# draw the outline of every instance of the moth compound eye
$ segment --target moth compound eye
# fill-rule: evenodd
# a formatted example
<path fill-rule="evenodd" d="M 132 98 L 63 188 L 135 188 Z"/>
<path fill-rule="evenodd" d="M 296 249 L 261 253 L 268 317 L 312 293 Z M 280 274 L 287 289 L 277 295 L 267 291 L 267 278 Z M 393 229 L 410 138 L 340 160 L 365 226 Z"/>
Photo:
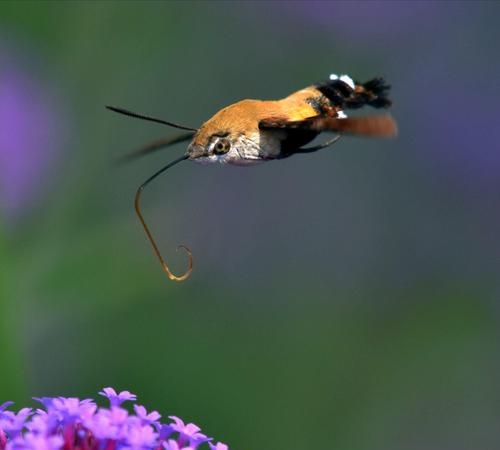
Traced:
<path fill-rule="evenodd" d="M 214 154 L 219 155 L 221 155 L 227 153 L 230 149 L 231 145 L 229 140 L 227 139 L 220 139 L 215 143 L 214 148 Z"/>

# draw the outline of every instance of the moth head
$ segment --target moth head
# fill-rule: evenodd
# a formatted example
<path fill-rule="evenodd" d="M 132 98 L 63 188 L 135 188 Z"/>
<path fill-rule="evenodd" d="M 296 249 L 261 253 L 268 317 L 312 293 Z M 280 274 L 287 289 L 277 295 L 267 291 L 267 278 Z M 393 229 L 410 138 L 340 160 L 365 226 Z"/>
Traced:
<path fill-rule="evenodd" d="M 191 143 L 188 147 L 187 154 L 189 159 L 198 162 L 206 164 L 215 163 L 245 164 L 249 155 L 258 153 L 259 147 L 258 139 L 253 140 L 242 132 L 217 131 L 210 133 L 205 133 L 202 127 L 199 132 L 195 135 Z"/>
<path fill-rule="evenodd" d="M 199 132 L 195 134 L 191 143 L 188 148 L 188 154 L 190 159 L 209 158 L 214 160 L 214 161 L 222 158 L 229 153 L 233 145 L 232 139 L 230 133 L 225 131 L 217 131 L 212 133 L 208 133 L 202 128 Z"/>
<path fill-rule="evenodd" d="M 190 159 L 206 163 L 218 162 L 225 163 L 236 163 L 240 160 L 244 160 L 249 152 L 252 153 L 259 144 L 259 134 L 253 105 L 254 101 L 244 100 L 224 108 L 218 112 L 203 124 L 195 134 L 188 150 L 188 155 Z"/>

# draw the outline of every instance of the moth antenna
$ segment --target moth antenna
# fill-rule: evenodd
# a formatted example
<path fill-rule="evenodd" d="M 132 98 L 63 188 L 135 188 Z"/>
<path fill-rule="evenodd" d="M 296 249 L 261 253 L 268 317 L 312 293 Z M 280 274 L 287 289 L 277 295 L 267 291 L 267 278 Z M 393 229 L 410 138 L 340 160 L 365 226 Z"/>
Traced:
<path fill-rule="evenodd" d="M 131 152 L 120 157 L 116 161 L 116 163 L 120 164 L 129 162 L 130 161 L 147 155 L 174 144 L 186 141 L 192 139 L 194 133 L 190 132 L 171 138 L 165 138 L 157 140 L 145 145 L 142 147 L 132 151 Z"/>
<path fill-rule="evenodd" d="M 125 115 L 132 117 L 154 122 L 170 126 L 176 128 L 195 132 L 199 130 L 198 129 L 180 125 L 172 122 L 165 121 L 165 120 L 141 114 L 130 111 L 123 108 L 106 105 L 106 108 L 117 113 Z"/>
<path fill-rule="evenodd" d="M 142 192 L 146 186 L 157 177 L 168 169 L 180 162 L 188 159 L 188 155 L 183 155 L 183 156 L 171 162 L 154 174 L 143 183 L 139 187 L 136 192 L 134 204 L 137 215 L 153 248 L 154 252 L 158 258 L 162 267 L 162 268 L 170 280 L 179 282 L 187 279 L 191 274 L 193 266 L 193 261 L 192 254 L 189 248 L 183 245 L 179 245 L 176 249 L 182 248 L 188 253 L 188 268 L 183 275 L 177 276 L 172 273 L 165 261 L 146 223 L 141 211 L 140 201 Z"/>

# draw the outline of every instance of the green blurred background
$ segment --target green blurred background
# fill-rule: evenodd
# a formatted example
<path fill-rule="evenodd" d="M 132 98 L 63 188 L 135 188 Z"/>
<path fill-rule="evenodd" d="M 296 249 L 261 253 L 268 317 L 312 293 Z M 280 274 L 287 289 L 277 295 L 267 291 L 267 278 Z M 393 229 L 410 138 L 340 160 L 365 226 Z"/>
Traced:
<path fill-rule="evenodd" d="M 233 449 L 486 449 L 500 446 L 500 349 L 499 332 L 500 219 L 499 82 L 499 2 L 56 2 L 2 1 L 0 9 L 0 400 L 13 399 L 19 407 L 37 395 L 93 396 L 103 386 L 132 390 L 147 407 L 192 421 Z M 151 140 L 175 134 L 176 130 L 119 116 L 103 109 L 109 103 L 196 127 L 223 106 L 242 98 L 278 98 L 334 73 L 347 73 L 361 81 L 383 74 L 392 85 L 393 111 L 401 131 L 397 140 L 380 141 L 346 138 L 329 150 L 250 168 L 201 166 L 185 162 L 151 185 L 143 197 L 145 213 L 174 271 L 182 272 L 185 262 L 174 246 L 184 242 L 194 253 L 195 270 L 187 283 L 175 284 L 165 280 L 133 211 L 132 200 L 136 187 L 162 165 L 183 153 L 183 144 L 127 166 L 115 167 L 113 159 Z"/>

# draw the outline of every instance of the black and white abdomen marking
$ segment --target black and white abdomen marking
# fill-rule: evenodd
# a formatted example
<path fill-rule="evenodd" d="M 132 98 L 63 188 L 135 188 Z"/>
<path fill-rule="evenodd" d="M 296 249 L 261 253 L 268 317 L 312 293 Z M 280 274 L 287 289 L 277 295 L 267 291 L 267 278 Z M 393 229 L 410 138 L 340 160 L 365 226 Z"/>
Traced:
<path fill-rule="evenodd" d="M 327 98 L 332 102 L 332 105 L 341 109 L 356 109 L 368 105 L 377 108 L 388 108 L 392 104 L 391 100 L 387 97 L 390 87 L 383 78 L 379 77 L 362 84 L 355 81 L 347 75 L 338 76 L 331 73 L 329 79 L 314 86 Z"/>

